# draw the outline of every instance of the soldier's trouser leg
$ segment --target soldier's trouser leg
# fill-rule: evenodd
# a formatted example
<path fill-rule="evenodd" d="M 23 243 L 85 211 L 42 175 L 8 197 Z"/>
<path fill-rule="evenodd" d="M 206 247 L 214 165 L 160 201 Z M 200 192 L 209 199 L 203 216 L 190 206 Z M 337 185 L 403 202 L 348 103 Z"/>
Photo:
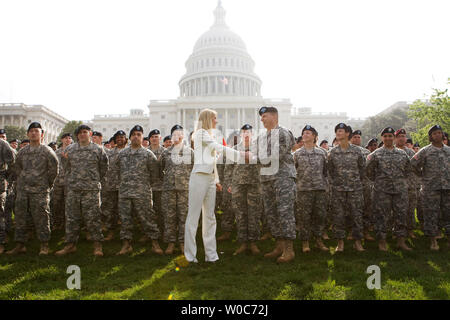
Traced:
<path fill-rule="evenodd" d="M 297 217 L 302 220 L 300 234 L 301 240 L 305 241 L 310 240 L 312 234 L 318 239 L 322 237 L 322 235 L 325 223 L 326 209 L 327 204 L 326 193 L 325 191 L 316 190 L 314 191 L 297 191 L 297 202 L 299 206 L 299 213 Z"/>
<path fill-rule="evenodd" d="M 180 190 L 182 191 L 177 191 L 177 209 L 178 231 L 178 241 L 180 242 L 184 242 L 185 234 L 185 226 L 188 210 L 188 205 L 189 191 L 187 190 Z"/>
<path fill-rule="evenodd" d="M 410 217 L 408 215 L 408 201 L 409 197 L 408 193 L 401 193 L 392 195 L 392 210 L 394 225 L 393 234 L 398 238 L 403 237 L 407 237 L 408 231 L 407 225 L 409 221 Z"/>
<path fill-rule="evenodd" d="M 441 199 L 441 209 L 443 225 L 446 234 L 450 239 L 450 190 L 442 190 L 441 193 L 442 194 Z"/>
<path fill-rule="evenodd" d="M 375 230 L 377 239 L 382 240 L 386 240 L 387 233 L 390 228 L 389 223 L 390 218 L 393 207 L 394 195 L 385 193 L 377 190 L 378 191 L 373 191 L 374 214 L 375 216 Z"/>
<path fill-rule="evenodd" d="M 228 186 L 224 185 L 222 193 L 222 209 L 223 213 L 221 217 L 221 228 L 222 232 L 232 232 L 235 220 L 235 213 L 232 206 L 232 194 L 228 192 Z"/>
<path fill-rule="evenodd" d="M 165 218 L 163 214 L 162 205 L 162 191 L 152 191 L 152 195 L 153 203 L 152 209 L 154 212 L 156 219 L 156 223 L 159 229 L 161 235 L 162 234 L 164 233 L 164 220 Z"/>
<path fill-rule="evenodd" d="M 115 229 L 117 226 L 119 217 L 118 200 L 118 191 L 105 191 L 101 196 L 104 197 L 104 201 L 102 201 L 102 208 L 103 222 L 105 229 L 109 231 Z"/>
<path fill-rule="evenodd" d="M 176 238 L 177 224 L 176 222 L 177 218 L 177 203 L 176 199 L 177 195 L 175 190 L 163 190 L 161 201 L 165 204 L 162 209 L 162 211 L 164 218 L 164 242 L 168 243 L 172 243 L 176 242 Z"/>
<path fill-rule="evenodd" d="M 119 213 L 121 221 L 121 227 L 120 236 L 121 240 L 132 240 L 133 222 L 133 215 L 137 218 L 145 234 L 153 240 L 157 240 L 160 235 L 158 227 L 156 223 L 156 215 L 151 205 L 151 197 L 135 198 L 125 198 L 119 197 Z"/>
<path fill-rule="evenodd" d="M 418 218 L 419 222 L 424 223 L 423 213 L 422 200 L 422 193 L 420 189 L 416 189 L 417 199 L 417 220 Z"/>
<path fill-rule="evenodd" d="M 364 199 L 363 218 L 363 222 L 364 230 L 368 230 L 372 227 L 373 223 L 372 211 L 371 190 L 372 186 L 369 182 L 365 182 L 363 186 L 364 194 Z"/>
<path fill-rule="evenodd" d="M 414 230 L 416 225 L 415 214 L 415 210 L 417 206 L 417 198 L 416 189 L 409 189 L 408 192 L 408 203 L 406 221 L 407 230 L 409 231 L 413 231 Z"/>
<path fill-rule="evenodd" d="M 80 232 L 82 220 L 81 204 L 82 192 L 69 190 L 68 189 L 65 205 L 66 222 L 65 229 L 65 243 L 76 243 L 78 240 Z"/>
<path fill-rule="evenodd" d="M 51 233 L 50 230 L 49 193 L 38 194 L 34 194 L 18 191 L 16 199 L 15 208 L 16 227 L 15 240 L 17 242 L 25 243 L 28 239 L 28 232 L 30 225 L 30 215 L 32 219 L 31 224 L 34 224 L 38 239 L 42 242 L 49 242 Z"/>
<path fill-rule="evenodd" d="M 237 241 L 242 243 L 248 241 L 248 218 L 247 195 L 247 189 L 245 185 L 233 185 L 232 190 L 232 208 L 236 215 L 237 237 Z"/>
<path fill-rule="evenodd" d="M 104 238 L 102 233 L 101 210 L 101 200 L 100 191 L 83 191 L 83 197 L 81 203 L 81 207 L 87 229 L 91 237 L 92 241 L 103 241 Z"/>
<path fill-rule="evenodd" d="M 422 190 L 422 202 L 423 208 L 424 228 L 424 232 L 426 236 L 431 237 L 435 237 L 440 234 L 439 225 L 439 218 L 442 210 L 443 219 L 447 235 L 448 233 L 449 213 L 450 209 L 449 198 L 449 190 Z"/>
<path fill-rule="evenodd" d="M 6 240 L 6 234 L 5 215 L 5 206 L 6 196 L 6 192 L 1 192 L 0 195 L 0 244 L 4 244 Z"/>
<path fill-rule="evenodd" d="M 52 209 L 53 223 L 53 228 L 58 229 L 64 228 L 65 224 L 65 192 L 63 187 L 55 187 L 53 191 L 52 205 L 53 205 Z"/>
<path fill-rule="evenodd" d="M 246 242 L 248 241 L 253 242 L 259 240 L 260 236 L 260 225 L 261 203 L 260 188 L 258 184 L 251 184 L 247 185 L 237 185 L 233 186 L 232 201 L 233 209 L 236 214 L 237 228 L 237 240 L 240 242 Z"/>
<path fill-rule="evenodd" d="M 347 192 L 337 191 L 333 191 L 333 199 L 334 223 L 335 233 L 334 231 L 335 238 L 340 240 L 345 238 L 345 211 L 348 207 L 348 209 L 351 220 L 352 235 L 355 240 L 359 240 L 362 239 L 363 223 L 362 219 L 363 201 L 363 196 L 362 191 L 351 191 Z"/>
<path fill-rule="evenodd" d="M 12 220 L 12 213 L 14 210 L 14 205 L 16 194 L 14 190 L 13 192 L 9 192 L 6 194 L 5 211 L 5 229 L 7 234 L 11 231 L 13 223 Z"/>

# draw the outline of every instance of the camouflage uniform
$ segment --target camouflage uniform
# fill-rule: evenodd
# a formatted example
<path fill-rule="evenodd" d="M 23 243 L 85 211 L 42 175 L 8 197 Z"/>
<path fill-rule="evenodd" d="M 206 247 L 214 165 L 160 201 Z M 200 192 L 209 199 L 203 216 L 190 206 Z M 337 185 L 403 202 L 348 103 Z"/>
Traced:
<path fill-rule="evenodd" d="M 155 212 L 157 219 L 157 223 L 161 234 L 163 234 L 163 229 L 165 218 L 163 214 L 162 206 L 162 202 L 163 180 L 162 176 L 154 176 L 151 184 L 152 188 L 153 209 Z M 148 148 L 156 157 L 158 161 L 158 166 L 160 166 L 160 161 L 161 156 L 166 149 L 162 145 L 158 149 L 152 150 L 150 146 Z"/>
<path fill-rule="evenodd" d="M 137 218 L 146 236 L 153 240 L 157 240 L 160 236 L 160 232 L 156 221 L 157 217 L 153 208 L 151 186 L 151 182 L 154 181 L 155 177 L 159 177 L 159 164 L 155 155 L 149 149 L 142 147 L 134 151 L 131 147 L 127 147 L 119 153 L 119 157 L 115 164 L 118 168 L 120 181 L 119 188 L 119 213 L 121 221 L 121 227 L 120 236 L 121 240 L 132 240 L 133 219 L 132 218 L 133 212 Z"/>
<path fill-rule="evenodd" d="M 67 194 L 65 181 L 65 177 L 64 164 L 67 160 L 67 159 L 61 155 L 65 151 L 61 148 L 55 151 L 59 161 L 59 172 L 55 182 L 52 194 L 51 206 L 52 218 L 52 226 L 56 229 L 63 229 L 65 226 L 65 199 Z"/>
<path fill-rule="evenodd" d="M 299 226 L 300 236 L 301 240 L 305 241 L 310 240 L 311 232 L 317 238 L 321 238 L 325 223 L 327 202 L 326 192 L 328 183 L 327 182 L 327 152 L 321 148 L 315 146 L 311 150 L 307 149 L 303 146 L 294 153 L 294 162 L 297 172 L 297 186 L 296 209 L 296 221 Z"/>
<path fill-rule="evenodd" d="M 421 177 L 423 185 L 421 190 L 422 206 L 423 206 L 424 230 L 425 235 L 429 237 L 434 237 L 439 235 L 439 218 L 442 213 L 443 223 L 447 236 L 450 236 L 450 148 L 444 144 L 442 148 L 438 148 L 430 144 L 419 151 L 411 160 L 412 169 Z"/>
<path fill-rule="evenodd" d="M 264 203 L 264 208 L 267 218 L 268 225 L 272 236 L 278 239 L 294 240 L 296 236 L 294 205 L 296 197 L 296 183 L 295 185 L 296 174 L 293 157 L 291 151 L 295 143 L 294 135 L 287 129 L 278 125 L 274 130 L 266 131 L 258 136 L 258 160 L 261 165 L 260 178 L 262 189 L 262 195 Z"/>
<path fill-rule="evenodd" d="M 6 190 L 7 184 L 7 176 L 11 170 L 10 171 L 10 166 L 13 165 L 16 157 L 15 153 L 8 143 L 1 139 L 0 140 L 0 244 L 4 244 L 6 239 L 5 211 Z"/>
<path fill-rule="evenodd" d="M 223 212 L 221 218 L 221 228 L 222 232 L 232 232 L 234 226 L 236 215 L 234 208 L 232 204 L 232 193 L 228 193 L 228 188 L 231 187 L 231 176 L 227 175 L 225 171 L 226 166 L 233 163 L 227 160 L 225 154 L 220 154 L 218 161 L 217 168 L 219 176 L 219 180 L 222 186 L 221 197 L 221 209 Z M 220 176 L 222 173 L 222 177 Z"/>
<path fill-rule="evenodd" d="M 194 161 L 194 151 L 189 147 L 182 145 L 179 147 L 174 145 L 164 151 L 160 159 L 161 166 L 160 167 L 161 176 L 163 176 L 163 182 L 162 201 L 165 205 L 163 206 L 164 226 L 164 241 L 167 243 L 175 243 L 177 240 L 177 229 L 178 231 L 178 241 L 184 244 L 185 223 L 188 211 L 189 180 Z"/>
<path fill-rule="evenodd" d="M 363 216 L 363 222 L 364 230 L 367 231 L 373 226 L 372 197 L 373 184 L 370 180 L 365 174 L 362 182 L 363 184 L 363 195 L 364 199 Z M 365 159 L 366 159 L 370 152 L 367 148 L 359 147 L 362 152 Z"/>
<path fill-rule="evenodd" d="M 411 172 L 408 177 L 408 206 L 406 223 L 407 223 L 407 231 L 413 231 L 416 225 L 415 214 L 415 210 L 417 207 L 418 199 L 418 195 L 416 186 L 420 184 L 419 180 L 417 176 L 414 172 Z M 407 153 L 409 159 L 411 159 L 415 154 L 413 150 L 406 147 L 401 149 Z"/>
<path fill-rule="evenodd" d="M 123 150 L 116 147 L 108 152 L 109 166 L 108 170 L 106 174 L 104 184 L 102 184 L 102 208 L 103 224 L 106 230 L 110 231 L 116 228 L 118 223 L 119 215 L 118 205 L 119 193 L 119 179 L 118 166 L 116 165 L 120 152 Z"/>
<path fill-rule="evenodd" d="M 375 216 L 375 227 L 376 235 L 379 240 L 385 240 L 388 228 L 387 220 L 391 211 L 393 214 L 394 235 L 397 237 L 407 237 L 407 231 L 408 190 L 408 180 L 412 172 L 408 155 L 403 150 L 396 148 L 390 150 L 382 146 L 367 157 L 367 167 L 366 169 L 367 175 L 374 183 L 374 189 L 373 196 Z"/>
<path fill-rule="evenodd" d="M 29 145 L 25 147 L 18 152 L 16 161 L 14 168 L 17 178 L 17 192 L 15 204 L 15 219 L 16 223 L 15 242 L 24 243 L 28 240 L 27 229 L 27 215 L 31 214 L 38 238 L 40 242 L 48 242 L 51 236 L 50 223 L 50 210 L 49 206 L 50 198 L 50 190 L 52 189 L 59 170 L 59 166 L 58 159 L 54 151 L 49 147 L 42 144 L 36 147 Z"/>
<path fill-rule="evenodd" d="M 5 229 L 7 235 L 11 231 L 13 223 L 12 218 L 12 214 L 14 210 L 14 206 L 16 195 L 16 176 L 13 170 L 9 170 L 7 179 L 7 183 L 6 200 L 4 208 L 5 218 Z M 13 149 L 14 155 L 14 160 L 17 155 L 17 151 Z M 32 219 L 27 219 L 30 220 Z"/>
<path fill-rule="evenodd" d="M 352 235 L 355 240 L 362 239 L 363 222 L 362 215 L 364 203 L 362 182 L 365 175 L 365 158 L 359 147 L 350 144 L 348 149 L 344 150 L 339 146 L 334 147 L 328 154 L 328 167 L 332 188 L 332 206 L 334 217 L 334 234 L 336 239 L 341 240 L 345 238 L 345 213 L 348 209 L 351 219 Z"/>
<path fill-rule="evenodd" d="M 103 237 L 101 225 L 101 201 L 100 197 L 101 183 L 108 169 L 108 158 L 104 149 L 96 144 L 92 143 L 86 146 L 82 146 L 78 143 L 72 144 L 66 148 L 67 159 L 65 168 L 67 192 L 65 211 L 66 209 L 66 243 L 76 243 L 78 240 L 83 216 L 86 227 L 93 241 L 103 241 Z"/>
<path fill-rule="evenodd" d="M 231 185 L 232 193 L 232 209 L 236 216 L 237 230 L 237 240 L 242 243 L 247 242 L 253 242 L 259 240 L 261 227 L 260 224 L 260 217 L 262 209 L 261 189 L 259 173 L 259 165 L 255 164 L 245 163 L 245 159 L 240 159 L 238 163 L 225 164 L 225 177 L 231 178 L 227 183 L 227 188 Z M 239 151 L 249 151 L 249 148 L 246 148 L 243 142 L 242 142 L 232 148 Z M 256 148 L 252 148 L 252 152 L 256 153 Z"/>

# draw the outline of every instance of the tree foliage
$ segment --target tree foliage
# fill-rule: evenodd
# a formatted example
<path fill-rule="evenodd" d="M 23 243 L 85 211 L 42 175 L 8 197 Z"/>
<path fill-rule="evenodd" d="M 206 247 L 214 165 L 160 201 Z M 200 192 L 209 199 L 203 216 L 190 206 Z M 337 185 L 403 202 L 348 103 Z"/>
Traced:
<path fill-rule="evenodd" d="M 22 139 L 27 139 L 27 132 L 25 128 L 11 125 L 6 125 L 4 129 L 5 129 L 8 142 L 9 141 L 15 139 L 24 140 Z"/>
<path fill-rule="evenodd" d="M 69 121 L 64 127 L 58 137 L 57 142 L 60 143 L 61 141 L 61 136 L 65 133 L 72 133 L 70 134 L 74 135 L 75 130 L 78 126 L 82 124 L 82 122 L 80 121 L 76 121 L 72 120 L 74 121 Z"/>

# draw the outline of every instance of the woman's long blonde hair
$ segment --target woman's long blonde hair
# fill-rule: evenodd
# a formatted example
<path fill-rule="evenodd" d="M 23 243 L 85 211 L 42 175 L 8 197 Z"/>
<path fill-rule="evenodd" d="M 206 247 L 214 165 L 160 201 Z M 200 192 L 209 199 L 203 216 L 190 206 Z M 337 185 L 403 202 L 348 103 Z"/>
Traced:
<path fill-rule="evenodd" d="M 217 112 L 213 110 L 209 109 L 202 109 L 199 115 L 198 121 L 196 125 L 195 131 L 202 129 L 207 130 L 210 134 L 213 127 L 213 118 L 217 116 Z"/>

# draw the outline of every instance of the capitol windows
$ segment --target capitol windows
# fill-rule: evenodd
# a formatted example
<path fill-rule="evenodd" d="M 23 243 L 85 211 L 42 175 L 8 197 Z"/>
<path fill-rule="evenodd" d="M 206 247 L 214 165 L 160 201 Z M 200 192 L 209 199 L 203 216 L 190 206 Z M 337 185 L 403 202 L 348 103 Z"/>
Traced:
<path fill-rule="evenodd" d="M 221 66 L 221 63 L 222 61 L 220 57 L 218 60 L 218 66 Z"/>
<path fill-rule="evenodd" d="M 206 59 L 206 67 L 209 67 L 209 59 Z"/>
<path fill-rule="evenodd" d="M 200 63 L 202 69 L 204 66 L 204 62 L 205 61 L 201 60 L 201 65 Z"/>
<path fill-rule="evenodd" d="M 232 59 L 231 58 L 230 63 L 231 67 L 234 67 L 234 60 Z"/>
<path fill-rule="evenodd" d="M 212 62 L 212 66 L 215 66 L 215 59 L 213 57 Z"/>
<path fill-rule="evenodd" d="M 163 120 L 167 117 L 164 115 L 165 114 L 161 115 L 161 119 Z"/>
<path fill-rule="evenodd" d="M 227 66 L 228 66 L 228 59 L 225 58 L 224 61 L 224 65 Z"/>

